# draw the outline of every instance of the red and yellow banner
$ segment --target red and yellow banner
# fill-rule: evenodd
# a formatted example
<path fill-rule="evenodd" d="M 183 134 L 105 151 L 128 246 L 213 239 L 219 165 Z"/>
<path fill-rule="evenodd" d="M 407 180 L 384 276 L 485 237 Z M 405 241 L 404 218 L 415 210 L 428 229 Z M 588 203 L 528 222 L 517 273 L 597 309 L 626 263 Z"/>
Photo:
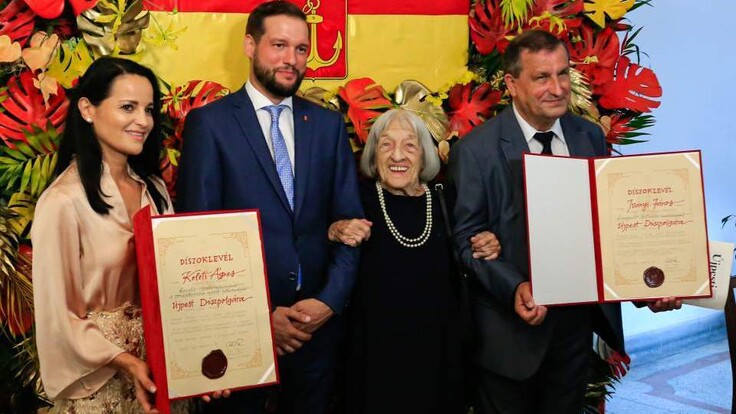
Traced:
<path fill-rule="evenodd" d="M 465 72 L 467 61 L 469 0 L 372 0 L 289 0 L 303 8 L 311 28 L 311 46 L 307 73 L 302 90 L 316 85 L 330 90 L 342 84 L 348 79 L 368 77 L 390 89 L 407 79 L 419 80 L 433 90 L 456 80 Z M 152 66 L 162 78 L 174 86 L 195 79 L 211 80 L 235 90 L 247 79 L 248 62 L 243 52 L 243 40 L 248 14 L 261 0 L 150 0 L 145 3 L 152 16 L 146 36 L 156 44 L 143 54 L 143 63 Z"/>

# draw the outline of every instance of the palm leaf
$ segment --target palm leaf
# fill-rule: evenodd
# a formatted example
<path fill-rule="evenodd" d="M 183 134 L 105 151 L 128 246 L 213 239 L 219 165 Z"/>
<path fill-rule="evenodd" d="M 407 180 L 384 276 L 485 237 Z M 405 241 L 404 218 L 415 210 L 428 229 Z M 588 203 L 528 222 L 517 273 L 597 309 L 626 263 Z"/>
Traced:
<path fill-rule="evenodd" d="M 8 207 L 15 215 L 8 220 L 10 228 L 17 234 L 19 238 L 24 239 L 28 237 L 29 232 L 35 209 L 37 198 L 26 193 L 19 192 L 12 195 L 8 203 Z"/>
<path fill-rule="evenodd" d="M 736 222 L 736 215 L 732 214 L 722 218 L 721 223 L 722 221 L 722 229 L 729 221 L 733 221 Z"/>
<path fill-rule="evenodd" d="M 433 93 L 422 84 L 416 81 L 403 81 L 397 88 L 395 94 L 395 99 L 398 105 L 404 109 L 412 112 L 421 118 L 436 141 L 440 142 L 446 137 L 449 125 L 447 116 L 441 106 L 434 105 L 430 100 L 425 99 Z"/>
<path fill-rule="evenodd" d="M 521 27 L 528 19 L 529 12 L 534 3 L 534 0 L 501 0 L 500 6 L 502 13 L 502 17 L 506 26 L 509 26 L 516 23 L 516 25 Z"/>
<path fill-rule="evenodd" d="M 57 160 L 56 148 L 59 141 L 59 135 L 53 127 L 49 124 L 46 131 L 34 126 L 31 133 L 27 133 L 25 142 L 20 141 L 16 144 L 14 149 L 7 147 L 0 147 L 0 190 L 4 187 L 3 192 L 10 194 L 17 192 L 23 193 L 28 191 L 31 196 L 38 196 L 47 186 L 52 176 Z"/>
<path fill-rule="evenodd" d="M 10 338 L 18 336 L 24 336 L 32 321 L 33 295 L 32 285 L 30 279 L 30 270 L 31 266 L 30 259 L 26 256 L 18 253 L 19 239 L 10 222 L 17 214 L 7 207 L 0 206 L 0 256 L 0 331 Z"/>
<path fill-rule="evenodd" d="M 5 289 L 9 283 L 8 281 L 15 271 L 15 263 L 16 253 L 19 241 L 18 233 L 14 231 L 11 220 L 16 218 L 17 214 L 7 207 L 0 205 L 0 289 Z"/>
<path fill-rule="evenodd" d="M 633 11 L 642 6 L 646 5 L 652 7 L 651 2 L 653 0 L 636 0 L 634 5 L 629 9 L 629 13 Z"/>
<path fill-rule="evenodd" d="M 30 386 L 35 392 L 37 396 L 47 403 L 51 403 L 46 397 L 42 386 L 38 361 L 37 349 L 35 345 L 34 334 L 31 334 L 16 344 L 14 348 L 16 353 L 14 357 L 16 364 L 15 370 L 16 372 L 15 377 L 18 378 L 23 386 Z"/>
<path fill-rule="evenodd" d="M 570 69 L 571 89 L 571 93 L 570 108 L 574 113 L 583 115 L 587 113 L 591 107 L 592 103 L 592 93 L 591 88 L 583 72 L 577 70 L 571 67 Z"/>

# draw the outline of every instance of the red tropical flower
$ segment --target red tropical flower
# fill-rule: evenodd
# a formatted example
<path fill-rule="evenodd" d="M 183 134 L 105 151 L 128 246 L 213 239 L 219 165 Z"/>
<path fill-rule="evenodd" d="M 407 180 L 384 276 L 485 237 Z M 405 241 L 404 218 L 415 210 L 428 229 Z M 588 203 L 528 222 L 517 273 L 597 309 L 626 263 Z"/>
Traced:
<path fill-rule="evenodd" d="M 33 322 L 33 316 L 31 308 L 26 302 L 22 301 L 16 296 L 17 292 L 11 290 L 7 283 L 0 291 L 0 325 L 6 325 L 7 332 L 15 336 L 24 335 L 31 329 Z M 14 278 L 21 279 L 23 284 L 30 284 L 31 275 L 32 249 L 28 244 L 21 244 L 18 248 L 16 271 Z"/>
<path fill-rule="evenodd" d="M 186 117 L 190 111 L 194 109 L 215 101 L 230 93 L 229 89 L 216 82 L 199 80 L 192 80 L 172 90 L 162 98 L 163 109 L 174 121 L 175 132 L 172 138 L 163 143 L 168 148 L 174 148 L 179 149 L 181 142 L 181 137 Z"/>
<path fill-rule="evenodd" d="M 652 70 L 631 62 L 627 56 L 621 56 L 616 64 L 615 79 L 602 87 L 602 95 L 598 103 L 603 107 L 609 109 L 627 109 L 638 112 L 649 112 L 661 103 L 650 98 L 658 98 L 662 96 L 662 89 L 655 74 Z"/>
<path fill-rule="evenodd" d="M 571 60 L 576 62 L 575 68 L 585 74 L 590 84 L 594 94 L 600 95 L 604 86 L 613 80 L 614 68 L 619 57 L 620 49 L 620 45 L 618 37 L 612 29 L 608 27 L 596 34 L 592 28 L 586 25 L 582 25 L 579 30 L 580 42 L 573 42 L 569 44 L 570 56 Z"/>
<path fill-rule="evenodd" d="M 450 109 L 447 113 L 450 120 L 450 131 L 456 131 L 459 137 L 463 136 L 490 117 L 494 106 L 499 103 L 502 95 L 500 91 L 492 89 L 490 83 L 487 82 L 483 83 L 476 88 L 475 82 L 471 82 L 466 85 L 457 84 L 452 87 L 449 92 L 448 103 Z"/>
<path fill-rule="evenodd" d="M 162 100 L 163 108 L 169 116 L 175 119 L 184 119 L 191 110 L 205 105 L 208 103 L 213 102 L 230 93 L 229 89 L 216 82 L 199 80 L 192 80 L 171 90 Z"/>
<path fill-rule="evenodd" d="M 610 116 L 603 125 L 605 130 L 607 130 L 606 137 L 606 141 L 610 144 L 619 144 L 626 135 L 628 133 L 633 131 L 635 129 L 627 125 L 632 118 L 617 113 Z M 605 121 L 603 117 L 600 121 Z"/>
<path fill-rule="evenodd" d="M 180 155 L 179 151 L 181 147 L 183 130 L 188 113 L 192 110 L 213 102 L 230 93 L 229 89 L 216 82 L 199 80 L 192 80 L 171 90 L 162 98 L 163 110 L 174 122 L 174 132 L 163 140 L 164 154 L 160 166 L 164 180 L 172 200 L 176 197 L 175 185 L 178 174 L 178 160 Z"/>
<path fill-rule="evenodd" d="M 611 354 L 606 358 L 606 362 L 608 362 L 611 368 L 611 371 L 615 378 L 620 379 L 624 377 L 628 371 L 630 366 L 631 361 L 629 355 L 625 353 L 622 356 L 617 350 L 611 350 Z"/>
<path fill-rule="evenodd" d="M 538 28 L 549 32 L 563 40 L 567 40 L 568 32 L 582 26 L 583 19 L 579 14 L 584 8 L 583 0 L 536 0 L 533 5 L 532 10 L 532 15 L 536 17 L 529 20 L 526 26 L 528 28 Z M 558 21 L 553 23 L 550 18 L 539 19 L 546 14 L 548 14 L 555 17 Z"/>
<path fill-rule="evenodd" d="M 359 78 L 347 82 L 344 87 L 338 88 L 338 95 L 348 106 L 347 114 L 361 143 L 365 145 L 371 125 L 374 119 L 384 110 L 393 106 L 391 102 L 387 97 L 385 89 L 369 78 Z"/>
<path fill-rule="evenodd" d="M 3 110 L 0 114 L 0 137 L 9 147 L 14 148 L 12 141 L 27 141 L 23 132 L 31 132 L 33 125 L 45 131 L 49 123 L 55 128 L 60 131 L 63 127 L 69 102 L 66 98 L 64 88 L 58 88 L 57 95 L 50 95 L 47 105 L 40 90 L 34 86 L 34 75 L 29 71 L 25 71 L 20 74 L 12 77 L 8 82 L 7 88 L 0 96 L 0 105 Z"/>
<path fill-rule="evenodd" d="M 33 11 L 39 16 L 45 19 L 53 19 L 59 17 L 63 12 L 65 4 L 65 0 L 24 0 Z M 75 15 L 81 14 L 82 12 L 95 6 L 98 0 L 69 0 L 72 6 Z"/>
<path fill-rule="evenodd" d="M 176 183 L 178 176 L 178 166 L 169 158 L 173 156 L 178 164 L 180 154 L 177 150 L 172 152 L 167 149 L 164 149 L 164 154 L 160 163 L 160 168 L 163 180 L 166 184 L 167 190 L 173 202 L 176 200 Z"/>
<path fill-rule="evenodd" d="M 34 29 L 34 12 L 27 6 L 23 0 L 13 0 L 0 11 L 0 35 L 8 35 L 12 41 L 17 41 L 23 46 L 30 37 Z"/>
<path fill-rule="evenodd" d="M 6 323 L 6 328 L 11 335 L 17 336 L 26 334 L 32 326 L 33 322 L 33 313 L 29 310 L 25 310 L 19 313 L 8 308 L 8 307 L 3 298 L 0 304 L 0 323 Z"/>
<path fill-rule="evenodd" d="M 535 0 L 532 10 L 533 15 L 540 15 L 546 11 L 553 15 L 564 18 L 572 16 L 582 12 L 584 8 L 584 4 L 583 0 Z"/>
<path fill-rule="evenodd" d="M 508 37 L 512 36 L 515 28 L 514 25 L 506 26 L 503 19 L 499 0 L 478 0 L 469 18 L 469 23 L 471 38 L 476 48 L 481 55 L 486 55 L 490 53 L 494 50 L 498 50 L 501 54 L 504 52 L 510 41 Z"/>

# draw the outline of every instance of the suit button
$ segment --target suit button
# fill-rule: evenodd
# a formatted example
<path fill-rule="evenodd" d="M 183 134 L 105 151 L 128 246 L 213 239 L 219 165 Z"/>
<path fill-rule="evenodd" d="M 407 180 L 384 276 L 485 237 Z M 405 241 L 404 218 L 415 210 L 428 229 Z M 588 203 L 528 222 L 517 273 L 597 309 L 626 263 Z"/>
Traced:
<path fill-rule="evenodd" d="M 296 235 L 293 237 L 293 241 L 296 242 L 298 242 L 300 238 L 300 236 Z"/>
<path fill-rule="evenodd" d="M 296 281 L 297 279 L 297 273 L 293 272 L 289 272 L 289 280 L 292 281 Z"/>

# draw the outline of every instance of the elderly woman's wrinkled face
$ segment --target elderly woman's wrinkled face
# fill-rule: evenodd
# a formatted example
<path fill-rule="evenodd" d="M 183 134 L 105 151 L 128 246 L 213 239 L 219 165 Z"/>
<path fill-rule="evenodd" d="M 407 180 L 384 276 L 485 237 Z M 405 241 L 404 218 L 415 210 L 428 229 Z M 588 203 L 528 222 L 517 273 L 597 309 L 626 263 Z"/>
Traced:
<path fill-rule="evenodd" d="M 376 154 L 376 166 L 378 175 L 382 185 L 389 191 L 396 194 L 415 195 L 420 188 L 419 177 L 422 167 L 423 152 L 417 136 L 409 124 L 393 120 L 378 138 Z"/>

